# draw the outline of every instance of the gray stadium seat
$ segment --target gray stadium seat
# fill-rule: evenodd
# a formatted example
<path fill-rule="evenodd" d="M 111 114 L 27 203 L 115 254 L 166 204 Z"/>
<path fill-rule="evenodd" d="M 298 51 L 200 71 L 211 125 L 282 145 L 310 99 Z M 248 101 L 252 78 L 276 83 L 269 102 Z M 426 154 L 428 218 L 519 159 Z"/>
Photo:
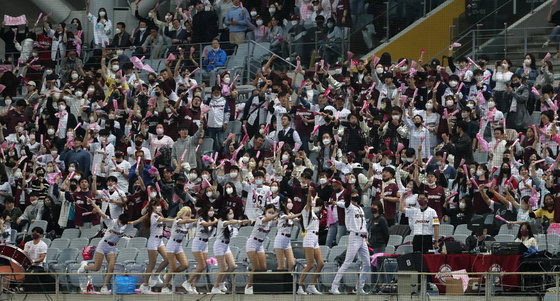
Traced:
<path fill-rule="evenodd" d="M 464 234 L 470 236 L 472 232 L 472 231 L 468 229 L 468 225 L 466 224 L 459 224 L 455 229 L 454 235 L 455 234 Z"/>
<path fill-rule="evenodd" d="M 90 239 L 95 236 L 99 233 L 99 228 L 97 227 L 93 227 L 89 229 L 83 229 L 81 230 L 80 237 L 86 238 Z"/>
<path fill-rule="evenodd" d="M 500 226 L 499 233 L 497 234 L 510 234 L 516 236 L 519 230 L 520 225 L 516 224 L 504 224 Z"/>
<path fill-rule="evenodd" d="M 48 222 L 44 220 L 37 220 L 33 222 L 29 225 L 29 231 L 27 232 L 31 232 L 35 227 L 39 227 L 43 229 L 44 233 L 46 233 Z"/>
<path fill-rule="evenodd" d="M 348 246 L 348 242 L 349 236 L 347 235 L 345 235 L 341 237 L 338 243 L 338 245 L 343 246 Z"/>
<path fill-rule="evenodd" d="M 514 236 L 510 234 L 499 234 L 495 236 L 494 235 L 494 239 L 498 242 L 513 242 L 514 240 Z"/>
<path fill-rule="evenodd" d="M 335 258 L 340 255 L 346 252 L 347 247 L 345 246 L 339 246 L 341 245 L 332 247 L 328 256 L 327 259 L 328 262 L 334 262 Z"/>
<path fill-rule="evenodd" d="M 395 250 L 395 249 L 394 245 L 387 245 L 385 249 L 385 252 L 384 253 L 390 254 L 394 254 Z"/>
<path fill-rule="evenodd" d="M 58 238 L 54 240 L 51 243 L 50 247 L 53 248 L 63 249 L 68 248 L 68 247 L 70 244 L 70 239 L 66 238 Z"/>
<path fill-rule="evenodd" d="M 64 248 L 66 249 L 62 249 L 56 258 L 51 264 L 49 267 L 49 271 L 50 270 L 57 273 L 62 273 L 66 271 L 66 266 L 71 263 L 75 263 L 78 255 L 81 254 L 81 251 L 75 248 Z"/>
<path fill-rule="evenodd" d="M 399 235 L 390 235 L 387 245 L 391 245 L 395 246 L 396 245 L 400 245 L 402 243 L 403 237 Z"/>
<path fill-rule="evenodd" d="M 358 279 L 358 273 L 360 272 L 361 268 L 361 264 L 359 264 L 355 262 L 354 262 L 349 265 L 347 272 L 353 272 L 355 273 L 351 273 L 343 274 L 342 283 L 341 281 L 342 287 L 346 287 L 348 291 L 351 291 L 356 288 L 356 284 Z M 371 282 L 366 280 L 366 284 L 367 283 Z"/>
<path fill-rule="evenodd" d="M 70 248 L 76 248 L 80 250 L 83 250 L 84 247 L 88 246 L 89 243 L 89 239 L 87 238 L 75 238 L 70 241 L 69 249 Z"/>
<path fill-rule="evenodd" d="M 241 122 L 236 120 L 237 121 L 232 121 L 228 122 L 225 135 L 226 134 L 227 135 L 230 133 L 237 134 L 235 135 L 240 135 L 242 132 L 242 126 Z M 244 228 L 251 228 L 249 227 L 244 227 L 240 229 L 240 230 Z"/>
<path fill-rule="evenodd" d="M 97 247 L 98 243 L 104 238 L 98 237 L 94 237 L 96 238 L 92 238 L 89 244 L 89 245 Z"/>
<path fill-rule="evenodd" d="M 323 258 L 328 258 L 329 252 L 330 252 L 330 248 L 328 246 L 324 245 L 320 245 L 320 247 L 321 253 Z"/>
<path fill-rule="evenodd" d="M 456 234 L 454 235 L 453 236 L 456 241 L 462 242 L 460 243 L 465 243 L 467 238 L 469 237 L 465 234 Z"/>
<path fill-rule="evenodd" d="M 51 239 L 43 237 L 43 238 L 40 239 L 47 244 L 47 247 L 51 247 L 50 246 L 52 242 Z"/>
<path fill-rule="evenodd" d="M 60 249 L 56 248 L 48 248 L 47 250 L 47 254 L 45 259 L 46 265 L 47 270 L 48 268 L 49 263 L 53 262 L 55 261 L 57 256 L 59 255 Z"/>
<path fill-rule="evenodd" d="M 454 231 L 454 226 L 450 224 L 441 224 L 439 227 L 439 235 L 442 237 L 452 236 Z"/>
<path fill-rule="evenodd" d="M 200 154 L 205 155 L 203 154 L 208 154 L 212 153 L 213 155 L 213 148 L 214 140 L 213 138 L 205 137 L 204 139 L 203 137 L 203 142 L 200 148 Z"/>
<path fill-rule="evenodd" d="M 124 249 L 128 247 L 128 242 L 129 244 L 130 239 L 126 237 L 122 237 L 118 242 L 116 248 L 119 250 Z M 133 247 L 132 245 L 131 247 Z"/>
<path fill-rule="evenodd" d="M 72 239 L 77 238 L 80 236 L 80 231 L 79 229 L 71 228 L 67 228 L 69 229 L 65 229 L 62 234 L 61 237 L 64 238 Z"/>
<path fill-rule="evenodd" d="M 120 249 L 116 258 L 116 262 L 119 263 L 131 264 L 135 262 L 137 256 L 139 251 L 135 248 L 125 248 L 121 250 Z"/>
<path fill-rule="evenodd" d="M 412 242 L 414 237 L 414 235 L 409 235 L 405 237 L 404 238 L 402 243 L 404 244 L 410 242 Z"/>
<path fill-rule="evenodd" d="M 140 250 L 143 249 L 145 249 L 147 245 L 147 238 L 143 237 L 135 237 L 131 239 L 130 239 L 127 246 L 129 248 L 136 248 Z"/>
<path fill-rule="evenodd" d="M 325 262 L 325 264 L 319 277 L 319 282 L 323 290 L 327 290 L 330 289 L 330 288 L 335 276 L 335 274 L 329 272 L 337 272 L 338 268 L 337 264 L 334 262 Z"/>

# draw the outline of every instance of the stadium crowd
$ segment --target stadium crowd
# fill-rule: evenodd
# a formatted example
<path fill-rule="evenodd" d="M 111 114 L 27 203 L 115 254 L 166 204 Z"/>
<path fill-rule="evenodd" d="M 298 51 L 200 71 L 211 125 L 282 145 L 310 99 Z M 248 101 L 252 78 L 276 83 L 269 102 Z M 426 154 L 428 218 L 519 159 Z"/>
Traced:
<path fill-rule="evenodd" d="M 69 24 L 51 24 L 46 16 L 32 28 L 3 25 L 2 34 L 8 55 L 0 70 L 2 88 L 0 190 L 2 233 L 24 230 L 36 220 L 48 221 L 44 235 L 55 239 L 67 228 L 87 228 L 101 224 L 107 229 L 95 252 L 93 265 L 82 264 L 79 272 L 100 270 L 104 258 L 112 272 L 117 242 L 129 228 L 136 227 L 148 239 L 149 263 L 145 272 L 155 274 L 139 288 L 145 294 L 158 282 L 164 282 L 164 292 L 169 292 L 170 275 L 162 281 L 158 276 L 169 264 L 169 271 L 184 272 L 189 262 L 180 242 L 189 238 L 199 273 L 205 268 L 209 248 L 213 248 L 223 275 L 217 279 L 211 293 L 224 293 L 226 274 L 236 267 L 228 245 L 240 227 L 253 227 L 245 248 L 254 271 L 265 268 L 263 241 L 272 227 L 278 227 L 274 245 L 280 268 L 292 270 L 295 263 L 289 240 L 292 229 L 298 222 L 305 233 L 303 243 L 307 264 L 303 272 L 320 271 L 324 263 L 319 245 L 334 246 L 349 232 L 349 246 L 343 271 L 358 253 L 369 272 L 369 254 L 385 252 L 392 225 L 409 225 L 414 235 L 414 252 L 439 248 L 439 224 L 470 224 L 472 219 L 492 215 L 494 224 L 521 224 L 517 240 L 538 248 L 528 223 L 538 217 L 560 222 L 558 151 L 559 138 L 557 126 L 558 96 L 553 85 L 553 67 L 548 57 L 540 60 L 527 53 L 521 66 L 513 66 L 508 58 L 493 63 L 483 54 L 474 59 L 453 56 L 454 44 L 443 61 L 393 57 L 388 53 L 361 59 L 324 50 L 314 63 L 316 68 L 307 70 L 302 51 L 292 77 L 273 54 L 252 81 L 255 87 L 244 100 L 237 91 L 235 75 L 221 68 L 228 58 L 216 36 L 227 27 L 231 44 L 241 44 L 245 38 L 271 42 L 272 51 L 285 54 L 290 32 L 300 33 L 306 23 L 323 36 L 325 45 L 341 37 L 341 28 L 352 26 L 350 5 L 357 1 L 296 1 L 298 15 L 273 0 L 245 7 L 235 0 L 214 3 L 198 2 L 189 9 L 166 13 L 161 22 L 156 8 L 146 16 L 137 15 L 139 22 L 131 33 L 122 21 L 113 26 L 104 8 L 87 14 L 94 27 L 92 44 L 100 56 L 83 63 L 82 20 L 75 19 Z M 160 73 L 147 71 L 140 57 L 161 57 L 170 52 Z M 299 279 L 298 293 L 321 294 L 314 285 L 319 275 L 313 275 L 310 286 L 303 288 L 305 276 Z M 208 53 L 188 52 L 189 43 L 212 43 Z M 192 275 L 182 286 L 190 293 L 196 293 L 197 275 Z M 335 278 L 330 292 L 337 295 L 341 275 Z M 540 111 L 540 123 L 531 123 L 531 113 Z M 474 157 L 488 154 L 487 164 Z M 252 277 L 244 292 L 252 294 Z M 192 55 L 203 55 L 201 67 Z M 156 267 L 158 252 L 165 260 Z M 101 292 L 108 292 L 109 275 Z M 209 247 L 208 240 L 215 236 L 215 244 Z"/>

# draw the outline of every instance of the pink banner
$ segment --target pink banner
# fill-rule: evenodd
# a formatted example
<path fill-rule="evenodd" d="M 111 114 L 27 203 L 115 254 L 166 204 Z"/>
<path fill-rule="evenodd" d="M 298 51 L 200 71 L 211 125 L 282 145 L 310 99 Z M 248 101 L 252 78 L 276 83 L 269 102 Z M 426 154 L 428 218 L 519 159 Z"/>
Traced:
<path fill-rule="evenodd" d="M 25 25 L 27 22 L 26 16 L 24 15 L 19 16 L 17 17 L 13 17 L 6 15 L 4 15 L 4 19 L 5 25 L 10 26 Z"/>

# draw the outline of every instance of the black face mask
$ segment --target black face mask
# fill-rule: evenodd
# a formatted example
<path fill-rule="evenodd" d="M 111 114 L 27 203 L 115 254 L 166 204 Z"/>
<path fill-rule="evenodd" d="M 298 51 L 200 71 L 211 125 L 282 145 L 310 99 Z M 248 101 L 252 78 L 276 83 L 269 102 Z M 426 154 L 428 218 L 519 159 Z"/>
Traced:
<path fill-rule="evenodd" d="M 324 118 L 325 122 L 329 123 L 331 121 L 331 117 L 329 116 L 325 116 Z"/>
<path fill-rule="evenodd" d="M 508 174 L 508 176 L 511 172 L 512 171 L 508 168 L 502 168 L 502 172 L 505 174 Z"/>
<path fill-rule="evenodd" d="M 179 95 L 186 91 L 185 89 L 179 89 L 181 90 L 177 90 L 177 94 Z"/>
<path fill-rule="evenodd" d="M 157 97 L 161 96 L 161 92 L 155 92 L 155 94 Z"/>
<path fill-rule="evenodd" d="M 417 127 L 419 127 L 423 124 L 420 122 L 416 122 L 413 124 Z"/>
<path fill-rule="evenodd" d="M 39 178 L 43 178 L 44 177 L 44 173 L 37 173 L 37 175 Z"/>
<path fill-rule="evenodd" d="M 520 86 L 520 83 L 511 83 L 511 87 L 514 88 L 516 88 Z"/>
<path fill-rule="evenodd" d="M 75 191 L 77 189 L 77 185 L 75 184 L 70 184 L 70 189 L 71 191 Z"/>
<path fill-rule="evenodd" d="M 117 154 L 115 155 L 116 159 L 122 159 L 123 158 L 123 154 Z"/>
<path fill-rule="evenodd" d="M 352 197 L 352 201 L 355 202 L 359 204 L 360 198 L 361 197 Z"/>
<path fill-rule="evenodd" d="M 156 81 L 156 79 L 148 79 L 148 81 L 150 84 L 154 84 Z"/>
<path fill-rule="evenodd" d="M 137 147 L 143 146 L 142 145 L 142 141 L 135 140 L 137 141 L 134 142 Z"/>

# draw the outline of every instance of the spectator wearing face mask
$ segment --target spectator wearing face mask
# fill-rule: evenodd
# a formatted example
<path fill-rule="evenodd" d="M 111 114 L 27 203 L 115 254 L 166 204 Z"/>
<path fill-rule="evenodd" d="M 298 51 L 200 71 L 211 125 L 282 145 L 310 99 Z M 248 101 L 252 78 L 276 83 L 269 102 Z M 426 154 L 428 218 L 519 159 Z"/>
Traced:
<path fill-rule="evenodd" d="M 507 127 L 512 128 L 520 132 L 525 132 L 530 122 L 530 115 L 527 106 L 529 98 L 531 92 L 529 87 L 523 84 L 521 77 L 517 74 L 511 76 L 511 84 L 505 90 L 504 97 L 509 104 L 510 102 L 510 107 L 507 120 Z"/>
<path fill-rule="evenodd" d="M 60 69 L 59 73 L 61 77 L 61 82 L 66 83 L 72 80 L 77 80 L 77 78 L 71 78 L 71 74 L 75 71 L 81 70 L 83 63 L 81 59 L 77 57 L 77 54 L 75 50 L 69 50 L 67 56 L 62 59 L 60 63 Z M 76 71 L 76 73 L 79 78 L 79 75 Z"/>
<path fill-rule="evenodd" d="M 247 25 L 245 21 L 245 16 L 250 15 L 246 8 L 242 8 L 239 4 L 240 4 L 240 0 L 232 0 L 233 8 L 228 11 L 224 20 L 224 25 L 228 25 L 230 34 L 229 39 L 230 43 L 239 45 L 243 43 L 245 39 L 245 33 L 247 30 Z"/>
<path fill-rule="evenodd" d="M 115 30 L 115 34 L 113 37 L 111 44 L 112 47 L 121 48 L 127 48 L 131 46 L 131 38 L 130 34 L 126 31 L 126 24 L 123 22 L 118 22 Z"/>
<path fill-rule="evenodd" d="M 224 67 L 227 59 L 226 52 L 220 48 L 220 45 L 218 39 L 212 40 L 211 50 L 205 52 L 203 56 L 203 67 L 200 73 L 202 75 L 209 78 L 210 86 L 214 86 L 216 82 L 217 72 L 216 68 Z"/>
<path fill-rule="evenodd" d="M 32 223 L 37 220 L 41 220 L 43 211 L 43 203 L 39 201 L 39 193 L 35 191 L 32 191 L 29 197 L 30 201 L 30 205 L 26 206 L 24 211 L 22 215 L 16 220 L 15 227 L 13 224 L 12 227 L 17 230 L 22 231 L 25 227 L 25 226 Z"/>
<path fill-rule="evenodd" d="M 110 41 L 109 36 L 112 32 L 112 22 L 108 19 L 107 12 L 105 8 L 100 8 L 97 17 L 90 13 L 90 0 L 86 0 L 86 15 L 88 16 L 88 20 L 93 24 L 94 32 L 94 45 L 98 48 L 104 48 L 108 46 Z"/>
<path fill-rule="evenodd" d="M 252 32 L 253 36 L 253 40 L 258 43 L 268 42 L 269 41 L 270 29 L 266 26 L 264 24 L 262 17 L 258 16 L 256 16 L 255 25 L 252 24 L 247 17 L 246 15 L 245 17 L 245 21 Z"/>
<path fill-rule="evenodd" d="M 218 19 L 218 15 L 213 11 L 209 9 L 211 7 L 205 5 L 200 1 L 196 1 L 195 6 L 196 12 L 192 18 L 192 33 L 193 31 L 192 42 L 195 43 L 206 43 L 211 42 L 213 38 L 215 38 L 218 33 L 218 23 L 223 24 L 222 22 L 218 22 L 218 20 L 224 20 L 223 17 Z M 223 9 L 229 6 L 233 7 L 233 2 L 229 1 L 230 5 L 223 4 L 219 9 Z M 224 11 L 220 10 L 221 15 L 226 13 L 230 10 Z"/>

